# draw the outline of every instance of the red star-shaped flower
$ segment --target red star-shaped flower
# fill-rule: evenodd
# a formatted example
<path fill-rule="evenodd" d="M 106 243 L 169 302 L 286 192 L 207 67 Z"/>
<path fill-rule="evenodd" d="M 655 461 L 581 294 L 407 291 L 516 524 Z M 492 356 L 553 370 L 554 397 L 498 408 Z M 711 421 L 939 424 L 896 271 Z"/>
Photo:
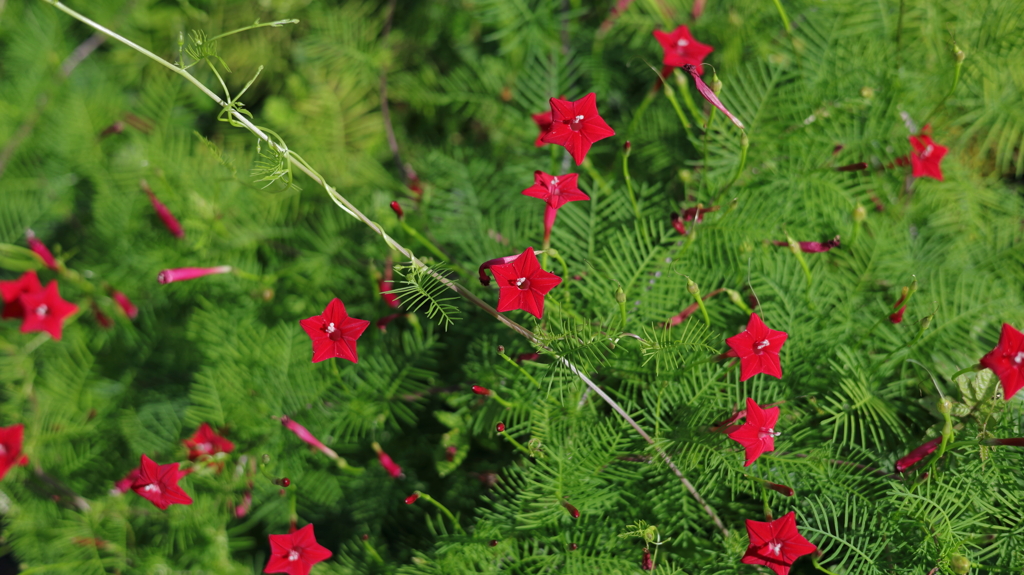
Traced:
<path fill-rule="evenodd" d="M 909 140 L 914 150 L 910 157 L 912 166 L 912 176 L 917 177 L 927 176 L 942 181 L 943 177 L 940 166 L 941 161 L 948 151 L 948 148 L 935 143 L 929 135 L 920 135 L 918 136 L 910 136 Z"/>
<path fill-rule="evenodd" d="M 786 332 L 769 329 L 763 322 L 756 313 L 752 313 L 745 332 L 726 339 L 726 342 L 739 357 L 741 361 L 741 382 L 759 373 L 764 373 L 779 378 L 783 376 L 779 357 L 779 353 L 788 336 Z"/>
<path fill-rule="evenodd" d="M 327 306 L 323 314 L 300 320 L 300 324 L 312 340 L 314 353 L 311 361 L 315 363 L 334 357 L 339 357 L 358 363 L 356 341 L 369 325 L 369 321 L 349 317 L 341 300 L 335 297 Z"/>
<path fill-rule="evenodd" d="M 778 419 L 780 411 L 778 407 L 763 409 L 751 398 L 747 398 L 746 422 L 727 436 L 743 445 L 745 449 L 746 461 L 744 466 L 749 466 L 764 452 L 774 451 L 774 439 L 779 433 L 775 432 L 774 427 Z"/>
<path fill-rule="evenodd" d="M 181 476 L 178 469 L 179 465 L 177 462 L 169 464 L 159 465 L 145 455 L 141 455 L 140 474 L 132 485 L 132 489 L 137 493 L 150 501 L 161 510 L 165 510 L 170 504 L 192 504 L 192 499 L 176 484 Z"/>
<path fill-rule="evenodd" d="M 33 293 L 42 291 L 42 287 L 35 271 L 29 271 L 20 276 L 17 280 L 7 281 L 0 281 L 0 295 L 3 299 L 4 305 L 2 312 L 0 312 L 0 318 L 24 318 L 24 308 L 21 303 L 20 298 L 21 294 Z"/>
<path fill-rule="evenodd" d="M 572 201 L 590 200 L 589 196 L 578 189 L 578 174 L 569 174 L 558 176 L 554 176 L 538 170 L 534 173 L 535 179 L 534 185 L 526 189 L 522 193 L 527 196 L 543 199 L 552 209 L 557 209 Z"/>
<path fill-rule="evenodd" d="M 12 467 L 26 465 L 29 459 L 21 452 L 23 441 L 23 424 L 17 424 L 9 427 L 0 428 L 0 478 L 1 480 Z"/>
<path fill-rule="evenodd" d="M 664 66 L 681 67 L 688 64 L 696 66 L 703 73 L 702 63 L 705 57 L 713 51 L 712 47 L 696 41 L 691 34 L 687 26 L 681 25 L 670 33 L 658 30 L 652 33 L 664 50 L 663 62 Z"/>
<path fill-rule="evenodd" d="M 794 512 L 791 512 L 776 520 L 769 522 L 746 520 L 746 526 L 751 543 L 740 561 L 745 564 L 764 565 L 770 568 L 778 575 L 787 575 L 793 562 L 801 556 L 813 553 L 818 548 L 797 532 Z"/>
<path fill-rule="evenodd" d="M 537 125 L 540 130 L 540 132 L 535 142 L 535 147 L 541 147 L 545 144 L 543 139 L 545 135 L 550 128 L 552 123 L 552 113 L 549 111 L 547 112 L 532 115 L 532 119 Z"/>
<path fill-rule="evenodd" d="M 528 247 L 523 253 L 510 263 L 501 265 L 494 265 L 490 268 L 500 289 L 497 311 L 504 312 L 519 309 L 526 311 L 539 319 L 543 314 L 544 296 L 562 281 L 557 275 L 542 270 L 532 247 Z"/>
<path fill-rule="evenodd" d="M 189 459 L 194 460 L 202 456 L 210 456 L 217 453 L 230 453 L 234 447 L 233 443 L 225 438 L 216 434 L 208 424 L 204 421 L 192 437 L 183 441 L 185 445 L 189 450 Z"/>
<path fill-rule="evenodd" d="M 77 312 L 78 306 L 61 298 L 58 292 L 58 286 L 56 281 L 52 281 L 41 291 L 21 294 L 20 301 L 24 311 L 24 318 L 20 330 L 24 333 L 40 331 L 46 331 L 56 340 L 61 340 L 63 323 L 65 318 Z"/>
<path fill-rule="evenodd" d="M 596 105 L 596 95 L 591 93 L 576 101 L 569 101 L 556 98 L 550 98 L 552 121 L 550 128 L 541 138 L 543 142 L 561 145 L 572 155 L 577 165 L 581 164 L 593 143 L 616 134 L 599 114 Z"/>
<path fill-rule="evenodd" d="M 308 575 L 313 565 L 331 557 L 332 553 L 326 548 L 318 544 L 315 538 L 312 524 L 308 524 L 292 533 L 278 535 L 274 534 L 268 535 L 271 548 L 271 555 L 263 573 L 286 573 L 290 575 Z"/>
<path fill-rule="evenodd" d="M 980 364 L 984 367 L 992 370 L 999 379 L 1004 391 L 1004 398 L 1008 400 L 1024 386 L 1024 334 L 1008 324 L 1003 324 L 999 341 L 995 348 L 987 354 L 980 360 Z"/>

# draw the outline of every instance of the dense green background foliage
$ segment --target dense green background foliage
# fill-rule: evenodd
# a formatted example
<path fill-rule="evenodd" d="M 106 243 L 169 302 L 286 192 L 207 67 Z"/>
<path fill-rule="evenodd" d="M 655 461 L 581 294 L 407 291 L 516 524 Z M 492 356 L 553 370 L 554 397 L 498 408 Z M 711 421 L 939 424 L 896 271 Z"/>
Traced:
<path fill-rule="evenodd" d="M 220 109 L 184 80 L 111 39 L 80 60 L 72 55 L 94 32 L 41 0 L 0 1 L 0 243 L 21 245 L 30 226 L 67 266 L 60 293 L 84 309 L 57 343 L 0 323 L 0 426 L 24 422 L 30 466 L 14 468 L 0 484 L 4 553 L 33 573 L 251 573 L 263 570 L 269 533 L 285 533 L 293 510 L 336 555 L 313 573 L 639 573 L 641 543 L 616 537 L 639 519 L 656 525 L 663 538 L 656 573 L 756 573 L 738 562 L 747 544 L 743 521 L 795 510 L 800 531 L 822 550 L 821 564 L 837 575 L 949 572 L 953 555 L 967 555 L 981 574 L 1024 570 L 1024 461 L 1020 448 L 963 445 L 946 455 L 924 484 L 888 474 L 897 458 L 940 433 L 939 392 L 960 402 L 958 440 L 1024 436 L 1021 398 L 976 402 L 948 377 L 993 348 L 1003 321 L 1024 329 L 1024 45 L 1022 0 L 783 0 L 791 35 L 771 0 L 711 0 L 695 21 L 690 0 L 636 0 L 601 34 L 614 2 L 570 0 L 317 1 L 313 0 L 69 0 L 74 9 L 172 61 L 178 58 L 179 34 L 201 29 L 209 37 L 260 21 L 299 18 L 297 25 L 261 28 L 224 38 L 215 47 L 233 95 L 263 69 L 240 101 L 354 204 L 427 262 L 431 253 L 401 227 L 387 204 L 399 198 L 410 224 L 451 257 L 450 277 L 493 304 L 498 291 L 480 286 L 473 269 L 486 260 L 541 246 L 542 202 L 521 196 L 536 170 L 569 172 L 562 149 L 534 148 L 537 130 L 529 115 L 547 110 L 547 98 L 597 92 L 599 110 L 618 135 L 594 146 L 579 180 L 592 200 L 563 207 L 551 241 L 569 268 L 550 260 L 566 283 L 549 295 L 543 323 L 516 311 L 508 315 L 536 332 L 550 350 L 538 349 L 475 307 L 455 300 L 459 318 L 446 331 L 421 310 L 359 339 L 360 362 L 310 363 L 310 342 L 297 323 L 339 296 L 353 316 L 374 321 L 389 314 L 376 282 L 399 254 L 343 211 L 307 176 L 261 182 L 275 158 L 246 131 L 217 120 Z M 714 51 L 709 58 L 724 84 L 722 100 L 747 126 L 750 154 L 736 183 L 728 187 L 740 161 L 740 133 L 718 113 L 704 142 L 708 108 L 695 91 L 671 80 L 691 126 L 689 135 L 661 92 L 638 114 L 655 81 L 662 53 L 650 32 L 686 23 Z M 186 459 L 182 440 L 204 421 L 223 431 L 237 446 L 222 468 L 199 471 L 181 481 L 196 503 L 162 511 L 134 494 L 109 494 L 144 453 L 163 463 Z M 740 384 L 738 369 L 717 358 L 748 316 L 723 294 L 707 300 L 710 328 L 698 313 L 674 328 L 662 325 L 693 302 L 684 274 L 708 292 L 723 287 L 757 298 L 767 325 L 787 332 L 782 381 L 761 375 Z M 777 448 L 746 469 L 738 445 L 709 429 L 748 398 L 782 405 Z M 950 147 L 942 181 L 912 178 L 894 161 L 910 152 L 903 114 L 921 124 L 954 83 L 953 39 L 967 54 L 958 88 L 929 121 L 936 141 Z M 614 397 L 674 460 L 729 528 L 725 537 L 638 434 L 555 360 L 567 357 Z M 161 268 L 228 264 L 246 272 L 161 286 L 154 279 Z M 303 424 L 348 460 L 345 470 L 304 445 L 273 418 L 283 414 Z M 768 243 L 788 235 L 803 242 L 842 236 L 841 248 L 805 256 L 811 283 L 793 253 Z M 178 241 L 164 230 L 138 183 L 142 178 L 182 221 L 187 237 Z M 384 81 L 401 162 L 416 171 L 425 191 L 418 200 L 388 143 L 380 99 Z M 722 206 L 683 237 L 670 226 L 669 214 L 697 203 Z M 423 502 L 407 507 L 402 498 L 419 488 L 456 513 L 460 529 Z M 885 319 L 914 274 L 920 287 L 898 326 Z M 104 286 L 125 291 L 142 309 L 134 324 L 119 313 Z M 376 440 L 403 467 L 405 478 L 390 479 L 369 446 Z M 635 212 L 622 175 L 622 144 L 630 139 Z M 498 420 L 537 457 L 526 458 L 493 432 Z M 498 344 L 511 356 L 540 350 L 520 371 L 496 354 Z M 472 384 L 496 389 L 513 409 L 470 393 Z M 232 516 L 251 479 L 254 506 L 244 519 Z M 4 254 L 0 279 L 16 278 L 23 260 Z M 794 487 L 794 498 L 763 490 L 758 478 Z M 205 63 L 191 70 L 211 89 L 220 85 Z M 105 330 L 94 320 L 93 305 L 117 322 Z M 834 167 L 864 161 L 869 170 L 839 173 Z M 620 286 L 626 294 L 625 325 L 614 295 Z M 286 496 L 268 477 L 291 478 Z M 582 513 L 573 520 L 561 503 L 567 499 Z M 793 572 L 814 571 L 805 557 Z M 124 131 L 100 137 L 118 120 Z"/>

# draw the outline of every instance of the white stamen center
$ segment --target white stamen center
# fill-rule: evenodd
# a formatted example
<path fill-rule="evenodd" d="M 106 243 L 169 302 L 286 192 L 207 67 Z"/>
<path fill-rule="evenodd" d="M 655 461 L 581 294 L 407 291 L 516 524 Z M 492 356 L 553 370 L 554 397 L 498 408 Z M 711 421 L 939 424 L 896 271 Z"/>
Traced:
<path fill-rule="evenodd" d="M 527 281 L 527 278 L 523 277 L 521 277 L 516 280 L 516 285 L 517 287 L 521 287 L 523 283 Z"/>
<path fill-rule="evenodd" d="M 684 47 L 688 46 L 689 42 L 687 40 L 683 39 L 679 39 L 677 42 L 677 46 L 680 47 Z"/>
<path fill-rule="evenodd" d="M 558 179 L 557 177 L 553 177 L 550 184 L 550 187 L 552 191 L 556 190 L 558 185 Z"/>
<path fill-rule="evenodd" d="M 48 306 L 45 304 L 40 304 L 36 309 L 36 314 L 39 316 L 44 316 L 46 315 L 48 310 Z"/>
<path fill-rule="evenodd" d="M 934 146 L 930 144 L 921 152 L 920 156 L 921 158 L 925 158 L 929 157 L 934 150 Z"/>
<path fill-rule="evenodd" d="M 196 446 L 198 451 L 206 453 L 210 453 L 212 450 L 212 444 L 207 442 L 208 443 L 203 443 Z"/>
<path fill-rule="evenodd" d="M 770 342 L 767 339 L 756 342 L 754 346 L 755 351 L 759 351 L 769 346 Z"/>
<path fill-rule="evenodd" d="M 155 492 L 156 493 L 160 493 L 161 491 L 158 485 L 154 484 L 149 484 L 144 487 L 143 486 L 143 491 L 151 493 Z"/>
<path fill-rule="evenodd" d="M 776 437 L 782 434 L 781 433 L 775 432 L 773 428 L 767 428 L 763 427 L 759 429 L 758 438 L 763 439 Z"/>
<path fill-rule="evenodd" d="M 773 554 L 777 556 L 781 554 L 781 543 L 772 543 L 770 544 L 769 545 L 769 549 Z"/>
<path fill-rule="evenodd" d="M 5 456 L 7 453 L 6 447 L 2 444 L 0 444 L 0 456 Z"/>
<path fill-rule="evenodd" d="M 1018 365 L 1024 363 L 1024 351 L 1019 351 L 1016 355 L 1013 360 L 1014 363 Z"/>
<path fill-rule="evenodd" d="M 327 326 L 326 331 L 329 334 L 334 333 L 336 330 L 335 324 L 332 322 Z"/>
<path fill-rule="evenodd" d="M 578 115 L 574 117 L 574 122 L 580 122 L 584 119 L 584 115 Z"/>
<path fill-rule="evenodd" d="M 287 557 L 289 561 L 295 561 L 299 559 L 299 552 L 295 550 L 293 550 L 289 552 L 288 557 Z"/>

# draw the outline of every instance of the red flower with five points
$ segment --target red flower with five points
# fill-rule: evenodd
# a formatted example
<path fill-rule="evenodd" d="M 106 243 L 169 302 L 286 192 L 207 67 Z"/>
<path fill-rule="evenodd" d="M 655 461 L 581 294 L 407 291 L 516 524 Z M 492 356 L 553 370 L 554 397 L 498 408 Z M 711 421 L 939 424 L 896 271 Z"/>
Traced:
<path fill-rule="evenodd" d="M 712 47 L 696 41 L 691 34 L 687 26 L 682 25 L 671 32 L 666 32 L 659 30 L 654 30 L 653 35 L 664 50 L 663 62 L 664 66 L 679 67 L 689 64 L 697 67 L 703 73 L 702 63 L 705 57 L 713 51 Z"/>
<path fill-rule="evenodd" d="M 229 453 L 234 450 L 234 444 L 225 438 L 216 434 L 208 424 L 204 421 L 192 437 L 183 441 L 184 445 L 189 449 L 189 459 L 194 460 L 202 456 L 210 456 L 220 452 Z"/>
<path fill-rule="evenodd" d="M 571 101 L 555 98 L 550 99 L 552 122 L 550 127 L 541 139 L 545 143 L 550 143 L 563 146 L 573 157 L 577 165 L 583 162 L 592 144 L 598 141 L 615 135 L 614 131 L 599 114 L 596 105 L 596 94 L 590 93 L 579 100 Z"/>
<path fill-rule="evenodd" d="M 557 216 L 557 210 L 569 202 L 574 201 L 590 200 L 589 196 L 578 189 L 578 174 L 569 174 L 558 176 L 554 176 L 538 170 L 535 174 L 535 184 L 522 192 L 524 195 L 544 200 L 547 204 L 544 220 L 544 238 L 545 244 L 549 241 L 551 230 Z"/>
<path fill-rule="evenodd" d="M 912 176 L 917 177 L 927 176 L 942 181 L 943 177 L 940 166 L 941 161 L 948 151 L 947 147 L 934 143 L 930 136 L 922 134 L 918 136 L 910 136 L 909 140 L 914 150 L 910 157 L 912 168 Z"/>
<path fill-rule="evenodd" d="M 490 268 L 500 289 L 497 311 L 502 312 L 520 309 L 533 315 L 539 319 L 543 316 L 544 296 L 562 282 L 561 278 L 555 274 L 542 270 L 532 247 L 528 247 L 523 253 L 510 263 L 502 265 L 494 265 Z"/>
<path fill-rule="evenodd" d="M 0 479 L 2 479 L 13 466 L 22 466 L 28 464 L 28 458 L 22 452 L 23 436 L 24 424 L 17 424 L 9 427 L 0 428 Z"/>
<path fill-rule="evenodd" d="M 308 575 L 313 565 L 331 557 L 332 553 L 326 548 L 318 544 L 315 538 L 312 523 L 307 525 L 289 534 L 272 534 L 268 536 L 271 548 L 271 555 L 263 573 L 286 573 L 290 575 Z"/>
<path fill-rule="evenodd" d="M 535 147 L 542 147 L 545 143 L 543 139 L 547 132 L 550 128 L 552 123 L 552 113 L 549 111 L 547 112 L 532 115 L 532 119 L 537 125 L 540 130 L 540 132 L 535 142 Z"/>
<path fill-rule="evenodd" d="M 987 354 L 980 360 L 980 364 L 984 367 L 992 370 L 999 379 L 1004 391 L 1004 397 L 1007 401 L 1024 386 L 1024 334 L 1007 324 L 1003 324 L 999 341 L 995 348 Z"/>
<path fill-rule="evenodd" d="M 314 353 L 312 362 L 316 363 L 334 357 L 340 357 L 353 362 L 358 362 L 356 341 L 369 325 L 369 321 L 349 317 L 341 300 L 335 297 L 327 306 L 323 313 L 306 319 L 300 320 L 300 324 L 312 340 Z"/>
<path fill-rule="evenodd" d="M 818 548 L 797 532 L 794 512 L 791 512 L 776 520 L 768 522 L 746 520 L 746 526 L 750 540 L 749 546 L 741 560 L 743 564 L 764 565 L 770 568 L 778 575 L 787 575 L 794 561 L 801 556 L 813 553 Z"/>
<path fill-rule="evenodd" d="M 744 381 L 759 373 L 763 373 L 779 378 L 783 376 L 779 357 L 779 353 L 788 336 L 786 332 L 769 329 L 756 313 L 752 313 L 745 332 L 726 339 L 726 342 L 739 357 L 741 361 L 741 376 L 740 381 Z"/>
<path fill-rule="evenodd" d="M 29 271 L 20 276 L 17 280 L 7 281 L 0 281 L 0 295 L 3 299 L 4 305 L 2 312 L 0 312 L 0 318 L 23 318 L 25 313 L 19 297 L 23 294 L 33 293 L 42 291 L 42 286 L 35 271 Z"/>
<path fill-rule="evenodd" d="M 746 422 L 727 436 L 731 439 L 738 442 L 744 446 L 746 458 L 745 467 L 751 465 L 762 453 L 774 451 L 774 437 L 779 435 L 774 429 L 779 417 L 780 409 L 776 407 L 764 409 L 757 405 L 753 399 L 747 398 Z"/>
<path fill-rule="evenodd" d="M 51 281 L 44 290 L 30 293 L 21 293 L 20 301 L 24 311 L 24 318 L 20 330 L 24 333 L 40 331 L 46 331 L 56 340 L 61 340 L 63 323 L 65 318 L 77 312 L 78 306 L 63 299 L 59 295 L 57 281 Z"/>
<path fill-rule="evenodd" d="M 142 454 L 139 474 L 132 485 L 132 489 L 137 493 L 150 501 L 161 510 L 166 510 L 169 505 L 174 504 L 190 505 L 194 501 L 176 484 L 183 475 L 179 471 L 177 462 L 169 464 L 160 465 Z"/>

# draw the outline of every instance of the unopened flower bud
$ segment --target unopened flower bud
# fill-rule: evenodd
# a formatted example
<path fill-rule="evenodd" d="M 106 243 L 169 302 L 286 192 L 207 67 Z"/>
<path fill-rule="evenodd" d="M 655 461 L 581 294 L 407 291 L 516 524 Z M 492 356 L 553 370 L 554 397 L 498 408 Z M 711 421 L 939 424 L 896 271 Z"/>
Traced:
<path fill-rule="evenodd" d="M 699 286 L 689 278 L 687 277 L 686 289 L 690 293 L 696 295 L 700 294 Z"/>
<path fill-rule="evenodd" d="M 505 349 L 503 345 L 499 345 L 498 348 L 498 352 L 500 355 L 504 355 L 505 353 Z"/>
<path fill-rule="evenodd" d="M 953 406 L 954 402 L 947 397 L 941 397 L 937 403 L 937 407 L 938 411 L 942 414 L 949 414 Z"/>
<path fill-rule="evenodd" d="M 712 80 L 709 85 L 712 91 L 716 96 L 720 94 L 722 89 L 723 85 L 718 76 L 717 77 L 717 72 L 713 72 Z"/>
<path fill-rule="evenodd" d="M 913 280 L 908 289 L 907 295 L 908 297 L 912 295 L 917 291 L 918 287 L 916 276 L 913 276 Z"/>
<path fill-rule="evenodd" d="M 902 322 L 904 313 L 906 309 L 906 306 L 902 306 L 897 312 L 892 313 L 889 317 L 889 321 L 893 324 L 898 324 Z"/>
<path fill-rule="evenodd" d="M 390 204 L 391 209 L 395 212 L 396 216 L 400 219 L 404 219 L 404 212 L 400 204 L 396 201 L 392 201 Z"/>
<path fill-rule="evenodd" d="M 56 261 L 52 254 L 45 244 L 37 238 L 32 229 L 26 229 L 25 235 L 29 248 L 36 253 L 47 267 L 53 270 L 57 270 L 58 268 Z"/>
<path fill-rule="evenodd" d="M 860 91 L 860 94 L 863 98 L 870 99 L 875 96 L 875 92 L 873 88 L 868 86 L 863 86 Z"/>
<path fill-rule="evenodd" d="M 631 149 L 631 141 L 627 140 L 624 145 L 624 153 L 627 158 L 630 155 Z"/>
<path fill-rule="evenodd" d="M 1024 438 L 993 438 L 987 439 L 984 443 L 988 445 L 996 445 L 1013 446 L 1024 447 Z"/>
<path fill-rule="evenodd" d="M 968 558 L 962 555 L 956 554 L 950 558 L 950 565 L 953 571 L 958 575 L 965 575 L 970 571 L 971 563 Z"/>
<path fill-rule="evenodd" d="M 269 464 L 271 460 L 271 456 L 268 454 L 263 454 L 261 458 L 261 460 L 264 465 Z"/>
<path fill-rule="evenodd" d="M 684 184 L 690 184 L 693 180 L 693 171 L 686 169 L 680 169 L 678 172 L 678 176 Z"/>
<path fill-rule="evenodd" d="M 496 426 L 496 431 L 499 433 L 504 433 L 505 431 L 505 425 L 503 422 L 499 422 Z"/>
<path fill-rule="evenodd" d="M 858 204 L 855 208 L 853 212 L 853 220 L 856 222 L 863 222 L 866 218 L 866 209 L 862 205 Z"/>
<path fill-rule="evenodd" d="M 286 477 L 282 478 L 272 479 L 272 484 L 284 487 L 290 487 L 290 479 Z"/>
<path fill-rule="evenodd" d="M 489 542 L 489 546 L 494 547 L 498 545 L 498 541 L 496 540 L 492 540 Z"/>
<path fill-rule="evenodd" d="M 966 56 L 964 52 L 960 48 L 958 45 L 954 44 L 954 53 L 957 63 L 959 64 L 963 62 Z"/>
<path fill-rule="evenodd" d="M 615 299 L 617 303 L 621 304 L 625 303 L 626 299 L 626 295 L 621 286 L 618 286 L 615 293 Z"/>
<path fill-rule="evenodd" d="M 475 394 L 487 396 L 491 394 L 490 390 L 481 386 L 475 385 L 472 386 L 472 390 Z"/>
<path fill-rule="evenodd" d="M 575 543 L 570 543 L 568 547 L 570 551 L 574 551 L 578 549 L 578 545 Z"/>
<path fill-rule="evenodd" d="M 563 502 L 562 505 L 570 514 L 574 519 L 578 519 L 580 517 L 580 513 L 578 509 L 574 506 L 567 502 Z"/>
<path fill-rule="evenodd" d="M 730 212 L 734 210 L 738 207 L 738 198 L 733 198 L 729 203 L 729 208 L 728 208 Z"/>
<path fill-rule="evenodd" d="M 749 144 L 750 144 L 748 135 L 744 130 L 741 134 L 741 149 L 745 149 L 749 148 Z"/>
<path fill-rule="evenodd" d="M 230 273 L 233 267 L 224 265 L 210 268 L 179 268 L 162 270 L 158 275 L 157 279 L 159 283 L 164 284 L 180 281 L 190 280 L 209 275 Z"/>
<path fill-rule="evenodd" d="M 935 314 L 930 314 L 922 319 L 920 323 L 922 331 L 927 330 Z"/>
<path fill-rule="evenodd" d="M 364 541 L 368 541 L 369 537 L 369 535 L 368 534 L 364 534 L 361 536 L 361 540 Z"/>
<path fill-rule="evenodd" d="M 404 499 L 405 503 L 410 505 L 414 503 L 419 499 L 420 495 L 418 492 L 415 492 Z"/>

